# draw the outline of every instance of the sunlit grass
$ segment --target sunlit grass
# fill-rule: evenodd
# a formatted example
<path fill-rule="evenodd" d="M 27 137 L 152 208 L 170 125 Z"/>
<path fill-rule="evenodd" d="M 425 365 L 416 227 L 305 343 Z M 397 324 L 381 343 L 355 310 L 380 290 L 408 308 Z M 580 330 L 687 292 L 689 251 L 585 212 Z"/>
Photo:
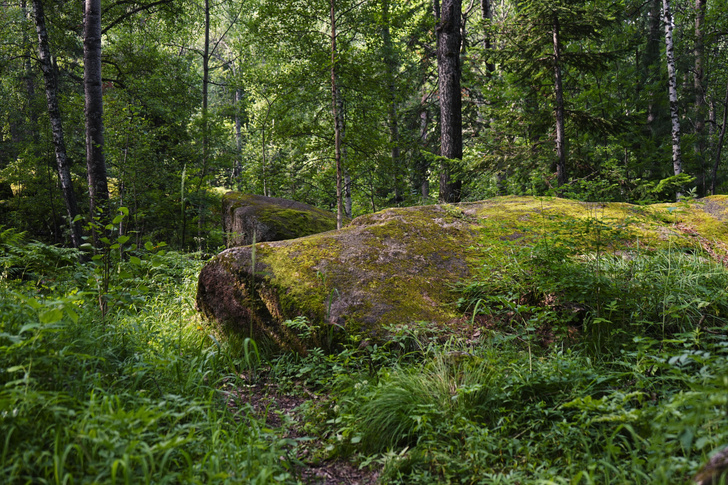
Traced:
<path fill-rule="evenodd" d="M 687 483 L 708 455 L 728 443 L 728 336 L 724 333 L 728 308 L 728 270 L 698 254 L 669 251 L 619 256 L 510 251 L 504 264 L 519 270 L 462 286 L 462 306 L 489 318 L 478 340 L 440 334 L 426 325 L 396 330 L 389 344 L 363 346 L 351 341 L 335 354 L 312 348 L 308 355 L 278 354 L 251 340 L 224 337 L 199 318 L 192 302 L 201 261 L 187 255 L 170 253 L 123 267 L 112 276 L 106 315 L 101 314 L 92 266 L 79 265 L 72 253 L 58 255 L 56 250 L 8 237 L 0 282 L 0 476 L 4 483 L 302 483 L 302 450 L 315 461 L 342 457 L 379 470 L 381 483 L 663 484 Z M 304 405 L 296 439 L 285 438 L 286 429 L 271 429 L 243 399 L 231 404 L 225 388 L 251 389 L 251 383 L 305 395 L 310 401 Z M 542 326 L 554 341 L 540 342 Z M 573 308 L 581 309 L 581 319 L 572 318 Z"/>
<path fill-rule="evenodd" d="M 226 343 L 217 341 L 197 315 L 192 302 L 201 261 L 171 252 L 153 265 L 144 263 L 131 275 L 114 281 L 110 290 L 108 314 L 102 319 L 93 287 L 82 286 L 92 271 L 79 268 L 74 260 L 27 281 L 6 277 L 0 281 L 0 437 L 0 473 L 3 483 L 267 483 L 290 480 L 294 475 L 290 451 L 297 443 L 281 438 L 250 415 L 242 419 L 233 412 L 246 412 L 244 406 L 231 412 L 218 389 L 222 379 L 237 379 L 238 356 L 230 354 Z"/>

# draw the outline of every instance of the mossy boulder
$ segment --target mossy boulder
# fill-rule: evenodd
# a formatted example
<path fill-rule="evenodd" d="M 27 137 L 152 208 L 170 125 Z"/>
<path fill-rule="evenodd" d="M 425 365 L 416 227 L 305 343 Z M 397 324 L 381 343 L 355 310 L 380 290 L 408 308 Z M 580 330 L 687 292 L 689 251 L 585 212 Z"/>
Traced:
<path fill-rule="evenodd" d="M 226 236 L 226 244 L 227 248 L 252 244 L 254 240 L 260 242 L 293 239 L 336 229 L 336 215 L 306 204 L 286 199 L 267 197 L 236 192 L 228 192 L 223 198 L 223 230 Z"/>
<path fill-rule="evenodd" d="M 715 259 L 728 262 L 728 197 L 717 196 L 690 203 L 643 206 L 615 203 L 586 203 L 555 198 L 503 197 L 475 203 L 390 209 L 354 219 L 346 228 L 293 240 L 261 243 L 253 246 L 231 248 L 221 253 L 204 267 L 199 278 L 197 305 L 201 312 L 227 329 L 258 337 L 266 336 L 284 347 L 303 352 L 310 343 L 300 340 L 300 331 L 294 331 L 282 322 L 303 316 L 317 329 L 342 329 L 349 335 L 364 340 L 386 339 L 389 327 L 422 322 L 445 328 L 462 317 L 455 304 L 453 286 L 476 275 L 484 260 L 495 252 L 508 250 L 507 244 L 529 245 L 561 231 L 586 252 L 598 245 L 601 251 L 625 252 L 648 248 L 671 247 L 693 251 L 698 246 Z"/>

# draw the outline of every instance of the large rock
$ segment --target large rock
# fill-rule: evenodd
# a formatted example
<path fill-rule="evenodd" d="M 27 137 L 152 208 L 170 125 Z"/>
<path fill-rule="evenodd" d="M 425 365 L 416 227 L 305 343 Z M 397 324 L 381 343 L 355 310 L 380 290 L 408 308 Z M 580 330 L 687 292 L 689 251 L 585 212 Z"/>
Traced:
<path fill-rule="evenodd" d="M 388 327 L 424 321 L 434 325 L 444 326 L 460 317 L 454 302 L 452 286 L 473 276 L 486 258 L 500 257 L 507 261 L 509 244 L 529 244 L 560 232 L 585 247 L 583 252 L 612 250 L 623 253 L 652 247 L 693 248 L 698 244 L 716 259 L 726 261 L 728 234 L 728 196 L 706 198 L 702 203 L 643 206 L 585 203 L 560 199 L 538 199 L 527 197 L 505 197 L 469 204 L 391 209 L 357 218 L 345 228 L 299 239 L 232 248 L 221 253 L 204 267 L 199 278 L 197 306 L 206 316 L 227 328 L 257 337 L 265 335 L 284 347 L 304 352 L 307 344 L 282 322 L 302 316 L 319 328 L 319 338 L 330 330 L 341 329 L 362 339 L 376 339 L 386 336 Z M 606 241 L 605 230 L 597 230 L 602 224 L 612 227 L 611 240 Z"/>
<path fill-rule="evenodd" d="M 386 325 L 425 321 L 446 322 L 456 316 L 455 309 L 442 304 L 450 300 L 450 285 L 471 275 L 475 252 L 471 247 L 477 239 L 476 220 L 467 217 L 457 208 L 428 206 L 402 209 L 391 209 L 358 218 L 342 230 L 319 234 L 296 240 L 264 243 L 226 250 L 205 266 L 200 274 L 197 299 L 198 308 L 208 317 L 247 334 L 252 327 L 254 336 L 264 334 L 285 346 L 300 350 L 303 346 L 289 329 L 281 325 L 284 320 L 303 315 L 316 324 L 331 325 L 368 337 L 382 336 Z"/>
<path fill-rule="evenodd" d="M 258 195 L 242 194 L 238 192 L 228 192 L 223 198 L 223 230 L 226 235 L 227 248 L 252 244 L 254 239 L 259 242 L 284 240 L 297 238 L 336 229 L 336 215 L 303 203 L 285 199 L 266 197 Z"/>

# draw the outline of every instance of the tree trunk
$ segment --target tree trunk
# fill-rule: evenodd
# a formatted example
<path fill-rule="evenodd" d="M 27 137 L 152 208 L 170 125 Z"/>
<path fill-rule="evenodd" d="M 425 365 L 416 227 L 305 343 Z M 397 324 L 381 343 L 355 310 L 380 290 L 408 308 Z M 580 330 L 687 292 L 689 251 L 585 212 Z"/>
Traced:
<path fill-rule="evenodd" d="M 695 140 L 695 153 L 700 169 L 699 179 L 700 195 L 704 195 L 706 191 L 705 146 L 705 138 L 703 134 L 705 127 L 705 92 L 703 84 L 704 76 L 704 43 L 703 26 L 705 17 L 706 5 L 706 0 L 695 0 L 695 14 L 694 67 L 693 77 L 694 82 L 695 106 L 694 104 L 695 118 L 694 128 Z"/>
<path fill-rule="evenodd" d="M 337 83 L 336 58 L 337 58 L 336 35 L 336 17 L 335 0 L 330 0 L 331 42 L 331 81 L 332 103 L 332 113 L 334 121 L 335 147 L 336 179 L 337 221 L 337 229 L 341 229 L 343 225 L 343 175 L 341 155 L 341 147 L 342 117 L 339 108 L 339 91 Z"/>
<path fill-rule="evenodd" d="M 554 18 L 553 23 L 553 40 L 554 62 L 554 79 L 555 101 L 556 139 L 557 163 L 557 182 L 559 187 L 563 186 L 566 182 L 566 154 L 564 120 L 564 105 L 562 79 L 561 64 L 561 50 L 559 32 L 559 23 L 558 18 Z"/>
<path fill-rule="evenodd" d="M 446 203 L 451 203 L 460 201 L 462 183 L 458 181 L 452 181 L 450 173 L 451 169 L 449 160 L 462 160 L 462 130 L 461 89 L 460 84 L 461 72 L 460 59 L 461 37 L 461 0 L 443 0 L 441 9 L 438 0 L 434 0 L 435 10 L 437 17 L 437 50 L 439 86 L 441 137 L 441 156 L 447 159 L 443 161 L 441 166 L 439 200 Z"/>
<path fill-rule="evenodd" d="M 420 183 L 421 203 L 424 204 L 428 201 L 430 196 L 429 191 L 429 181 L 428 172 L 429 164 L 427 160 L 424 156 L 420 155 L 420 172 L 421 176 Z M 428 140 L 428 133 L 427 129 L 429 120 L 429 115 L 427 110 L 426 101 L 427 96 L 423 95 L 420 108 L 420 142 L 423 149 L 427 148 Z"/>
<path fill-rule="evenodd" d="M 659 72 L 660 48 L 661 37 L 660 32 L 661 19 L 660 16 L 660 0 L 650 0 L 650 6 L 648 24 L 648 31 L 646 48 L 644 56 L 642 83 L 647 84 L 655 83 L 653 78 Z M 658 121 L 657 107 L 655 103 L 655 93 L 651 91 L 647 93 L 649 101 L 648 105 L 647 122 L 653 137 L 657 135 L 657 119 Z"/>
<path fill-rule="evenodd" d="M 667 61 L 669 99 L 672 131 L 671 129 L 673 171 L 675 176 L 682 172 L 682 165 L 680 143 L 680 124 L 678 110 L 677 84 L 672 34 L 673 30 L 673 18 L 669 6 L 669 0 L 663 0 L 663 12 L 665 27 L 666 57 Z"/>
<path fill-rule="evenodd" d="M 43 7 L 41 0 L 33 0 L 33 15 L 38 37 L 39 55 L 39 63 L 44 77 L 47 106 L 50 122 L 58 174 L 70 227 L 72 244 L 77 248 L 81 246 L 81 222 L 75 220 L 78 214 L 77 202 L 72 182 L 69 163 L 66 152 L 61 115 L 58 99 L 58 91 L 57 72 L 51 57 Z"/>
<path fill-rule="evenodd" d="M 209 129 L 208 118 L 209 114 L 208 110 L 209 102 L 209 84 L 210 70 L 209 66 L 210 56 L 210 0 L 205 0 L 204 5 L 205 28 L 204 33 L 203 59 L 202 112 L 202 169 L 196 193 L 198 197 L 198 245 L 202 239 L 202 231 L 204 224 L 204 209 L 203 198 L 199 196 L 203 185 L 207 170 L 209 158 Z"/>
<path fill-rule="evenodd" d="M 340 139 L 342 140 L 341 149 L 341 162 L 343 173 L 343 198 L 344 216 L 350 219 L 352 212 L 352 195 L 351 178 L 345 167 L 347 166 L 347 148 L 343 140 L 346 140 L 346 114 L 343 97 L 340 90 L 338 92 L 338 109 L 337 113 L 341 121 L 340 124 Z"/>
<path fill-rule="evenodd" d="M 235 125 L 236 147 L 236 151 L 235 166 L 233 172 L 233 180 L 237 181 L 240 177 L 242 173 L 242 133 L 241 128 L 242 128 L 240 112 L 240 105 L 242 101 L 242 92 L 239 88 L 235 90 Z"/>
<path fill-rule="evenodd" d="M 352 219 L 352 203 L 351 178 L 348 172 L 345 171 L 344 178 L 345 187 L 344 191 L 345 205 L 345 214 L 347 218 Z"/>
<path fill-rule="evenodd" d="M 102 222 L 108 219 L 108 203 L 109 197 L 106 168 L 104 154 L 103 109 L 101 66 L 101 0 L 85 0 L 84 19 L 84 76 L 85 98 L 86 138 L 86 156 L 91 217 L 101 217 Z"/>
<path fill-rule="evenodd" d="M 392 166 L 395 200 L 397 204 L 404 200 L 401 184 L 401 168 L 397 110 L 396 77 L 398 67 L 393 45 L 391 40 L 389 10 L 389 0 L 382 0 L 382 35 L 385 65 L 389 96 L 390 96 L 389 102 L 388 123 L 390 138 L 391 160 Z"/>
<path fill-rule="evenodd" d="M 726 125 L 728 121 L 728 84 L 727 82 L 725 96 L 723 106 L 723 116 L 721 128 L 716 150 L 715 159 L 712 172 L 711 185 L 711 194 L 716 196 L 717 180 L 717 175 L 720 162 L 722 149 L 726 130 Z"/>
<path fill-rule="evenodd" d="M 491 0 L 481 0 L 481 12 L 483 20 L 486 26 L 483 39 L 483 47 L 484 47 L 486 56 L 488 56 L 493 44 L 491 31 L 493 16 L 493 12 Z M 492 75 L 495 71 L 495 65 L 492 61 L 486 62 L 486 75 Z"/>

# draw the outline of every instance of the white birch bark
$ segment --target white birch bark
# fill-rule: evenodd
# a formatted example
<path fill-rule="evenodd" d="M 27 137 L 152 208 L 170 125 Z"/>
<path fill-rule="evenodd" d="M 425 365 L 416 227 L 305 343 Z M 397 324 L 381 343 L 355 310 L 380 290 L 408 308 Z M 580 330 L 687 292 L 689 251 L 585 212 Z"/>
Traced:
<path fill-rule="evenodd" d="M 72 243 L 77 249 L 81 244 L 81 226 L 80 221 L 73 222 L 78 214 L 78 208 L 70 171 L 70 163 L 67 157 L 60 109 L 58 99 L 58 92 L 57 73 L 51 56 L 43 6 L 41 0 L 33 0 L 33 17 L 38 38 L 39 62 L 44 77 L 47 106 L 51 128 L 59 179 L 70 225 Z"/>
<path fill-rule="evenodd" d="M 558 18 L 554 18 L 553 23 L 553 29 L 554 73 L 555 109 L 556 135 L 557 165 L 557 177 L 558 187 L 563 186 L 566 182 L 566 154 L 565 137 L 564 114 L 564 104 L 561 65 L 561 50 L 559 32 L 559 25 Z"/>
<path fill-rule="evenodd" d="M 671 129 L 673 171 L 675 176 L 682 172 L 682 167 L 680 141 L 680 125 L 678 109 L 677 84 L 676 72 L 674 54 L 673 34 L 674 22 L 670 9 L 669 0 L 663 0 L 663 16 L 665 27 L 666 57 L 668 74 L 668 81 L 669 101 L 672 131 Z"/>

